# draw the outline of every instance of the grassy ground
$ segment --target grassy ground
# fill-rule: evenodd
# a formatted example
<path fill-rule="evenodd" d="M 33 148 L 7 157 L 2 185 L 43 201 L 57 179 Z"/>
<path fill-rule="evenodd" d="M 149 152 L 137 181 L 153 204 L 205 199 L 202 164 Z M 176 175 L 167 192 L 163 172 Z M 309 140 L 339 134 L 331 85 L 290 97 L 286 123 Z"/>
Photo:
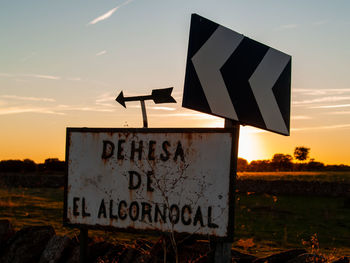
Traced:
<path fill-rule="evenodd" d="M 235 218 L 235 247 L 252 254 L 261 255 L 271 254 L 272 251 L 278 251 L 290 248 L 300 248 L 317 249 L 315 245 L 318 241 L 320 249 L 328 254 L 332 253 L 341 254 L 350 254 L 350 208 L 345 198 L 289 196 L 279 196 L 248 194 L 237 195 Z M 51 224 L 58 234 L 67 234 L 71 237 L 78 234 L 77 230 L 62 227 L 63 193 L 63 189 L 34 188 L 17 188 L 5 189 L 1 188 L 0 193 L 0 219 L 9 219 L 17 230 L 26 225 L 36 225 Z M 129 234 L 108 234 L 101 231 L 93 231 L 90 235 L 103 236 L 110 240 L 116 238 L 127 241 L 133 238 L 147 238 L 156 239 L 156 237 L 148 237 L 141 234 L 136 237 Z"/>
<path fill-rule="evenodd" d="M 274 248 L 291 248 L 300 247 L 309 248 L 316 247 L 316 240 L 321 250 L 330 252 L 336 250 L 349 254 L 350 250 L 350 208 L 346 204 L 346 198 L 290 196 L 253 195 L 241 195 L 237 196 L 236 209 L 236 237 L 244 240 L 248 240 L 253 237 L 252 242 L 262 245 L 270 246 Z"/>
<path fill-rule="evenodd" d="M 340 172 L 325 171 L 313 172 L 304 171 L 300 172 L 242 172 L 238 173 L 238 179 L 249 179 L 274 180 L 287 180 L 308 181 L 329 182 L 350 183 L 350 171 L 338 171 Z"/>

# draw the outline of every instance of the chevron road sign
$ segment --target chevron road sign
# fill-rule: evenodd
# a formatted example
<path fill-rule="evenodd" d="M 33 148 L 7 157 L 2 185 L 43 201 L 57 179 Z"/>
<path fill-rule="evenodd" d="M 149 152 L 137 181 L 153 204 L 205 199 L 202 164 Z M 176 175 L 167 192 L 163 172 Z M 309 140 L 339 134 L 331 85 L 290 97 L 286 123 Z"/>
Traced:
<path fill-rule="evenodd" d="M 244 36 L 196 14 L 192 13 L 183 99 L 183 107 L 218 116 L 237 121 L 244 125 L 249 125 L 285 135 L 289 135 L 290 127 L 291 57 L 286 54 Z"/>

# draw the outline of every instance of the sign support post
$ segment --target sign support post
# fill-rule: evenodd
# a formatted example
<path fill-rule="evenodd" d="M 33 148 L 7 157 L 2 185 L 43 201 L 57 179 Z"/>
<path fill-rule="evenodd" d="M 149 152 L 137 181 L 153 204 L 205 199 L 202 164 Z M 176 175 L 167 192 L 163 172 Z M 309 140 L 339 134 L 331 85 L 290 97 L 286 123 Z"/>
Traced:
<path fill-rule="evenodd" d="M 80 242 L 80 253 L 79 262 L 82 263 L 87 262 L 88 257 L 87 256 L 88 238 L 88 229 L 85 227 L 80 227 L 79 244 Z"/>
<path fill-rule="evenodd" d="M 143 128 L 148 128 L 147 114 L 146 111 L 145 102 L 144 100 L 140 100 L 142 112 L 143 120 Z"/>
<path fill-rule="evenodd" d="M 239 138 L 240 126 L 238 122 L 230 119 L 225 118 L 225 128 L 231 129 L 232 131 L 233 146 L 231 160 L 231 174 L 232 178 L 231 182 L 234 182 L 230 186 L 230 191 L 232 191 L 233 200 L 229 201 L 234 203 L 236 198 L 235 199 L 236 188 L 237 168 L 238 152 Z M 224 242 L 220 241 L 214 243 L 214 263 L 226 263 L 231 262 L 231 256 L 232 242 Z M 232 210 L 232 214 L 230 214 L 231 220 L 234 220 L 234 210 Z M 231 231 L 234 231 L 234 227 L 233 227 Z M 232 225 L 234 226 L 234 222 Z"/>

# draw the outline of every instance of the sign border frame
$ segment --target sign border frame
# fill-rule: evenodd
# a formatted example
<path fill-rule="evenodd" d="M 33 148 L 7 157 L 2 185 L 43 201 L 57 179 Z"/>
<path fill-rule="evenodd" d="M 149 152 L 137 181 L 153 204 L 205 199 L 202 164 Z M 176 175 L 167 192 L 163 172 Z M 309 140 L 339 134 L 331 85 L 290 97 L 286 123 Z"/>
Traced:
<path fill-rule="evenodd" d="M 218 237 L 213 235 L 195 234 L 191 234 L 187 232 L 174 232 L 177 234 L 181 234 L 190 235 L 196 238 L 205 238 L 209 237 L 214 241 L 233 242 L 234 234 L 234 218 L 236 182 L 236 170 L 234 166 L 234 159 L 238 158 L 235 154 L 235 146 L 239 143 L 235 141 L 234 130 L 231 128 L 84 128 L 80 128 L 66 127 L 66 141 L 65 164 L 64 187 L 63 221 L 63 226 L 71 228 L 83 228 L 95 230 L 105 230 L 113 232 L 128 233 L 134 234 L 142 232 L 140 233 L 151 235 L 158 235 L 164 233 L 170 233 L 170 231 L 166 231 L 146 229 L 147 230 L 137 229 L 131 227 L 125 228 L 121 228 L 96 224 L 97 225 L 70 223 L 67 214 L 68 206 L 67 202 L 68 192 L 68 166 L 70 143 L 70 135 L 75 132 L 86 133 L 92 133 L 105 132 L 110 133 L 121 132 L 128 133 L 126 132 L 141 133 L 229 133 L 231 138 L 231 154 L 229 180 L 229 194 L 228 198 L 229 202 L 229 209 L 228 214 L 229 216 L 227 228 L 227 235 L 223 237 Z"/>

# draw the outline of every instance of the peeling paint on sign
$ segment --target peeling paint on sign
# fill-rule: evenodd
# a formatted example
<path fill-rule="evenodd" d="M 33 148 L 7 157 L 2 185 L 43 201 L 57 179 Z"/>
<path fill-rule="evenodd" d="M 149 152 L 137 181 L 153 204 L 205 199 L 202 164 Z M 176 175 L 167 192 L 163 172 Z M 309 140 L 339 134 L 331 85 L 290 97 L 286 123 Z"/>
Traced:
<path fill-rule="evenodd" d="M 64 220 L 66 225 L 79 225 L 109 227 L 120 229 L 146 230 L 167 232 L 172 231 L 185 233 L 223 237 L 229 237 L 232 225 L 229 211 L 233 208 L 230 184 L 232 184 L 231 162 L 232 154 L 232 135 L 229 130 L 221 129 L 105 129 L 67 128 L 67 144 L 66 161 L 68 165 L 66 178 L 65 195 L 65 213 Z"/>

